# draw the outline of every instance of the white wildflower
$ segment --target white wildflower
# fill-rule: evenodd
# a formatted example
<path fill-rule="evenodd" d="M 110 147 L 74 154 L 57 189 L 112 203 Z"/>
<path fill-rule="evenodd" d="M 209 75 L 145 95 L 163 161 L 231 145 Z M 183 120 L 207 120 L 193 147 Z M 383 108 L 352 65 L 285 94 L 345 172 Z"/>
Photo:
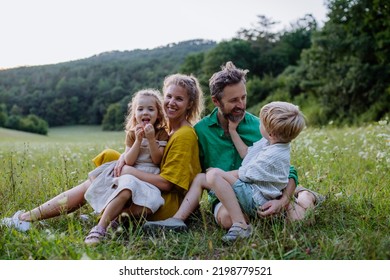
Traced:
<path fill-rule="evenodd" d="M 383 159 L 386 155 L 386 153 L 385 152 L 381 152 L 379 150 L 376 156 L 376 159 Z"/>
<path fill-rule="evenodd" d="M 343 196 L 343 193 L 341 192 L 337 193 L 336 192 L 335 197 L 338 198 Z"/>

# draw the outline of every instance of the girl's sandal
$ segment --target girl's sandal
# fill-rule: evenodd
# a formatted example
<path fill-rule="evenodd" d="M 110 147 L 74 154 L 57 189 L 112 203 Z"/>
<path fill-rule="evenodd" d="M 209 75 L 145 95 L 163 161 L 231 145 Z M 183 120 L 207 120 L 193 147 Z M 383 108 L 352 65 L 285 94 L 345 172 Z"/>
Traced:
<path fill-rule="evenodd" d="M 106 235 L 106 231 L 103 227 L 99 226 L 96 226 L 92 228 L 88 235 L 85 239 L 85 243 L 88 245 L 92 245 L 100 243 L 100 242 Z"/>

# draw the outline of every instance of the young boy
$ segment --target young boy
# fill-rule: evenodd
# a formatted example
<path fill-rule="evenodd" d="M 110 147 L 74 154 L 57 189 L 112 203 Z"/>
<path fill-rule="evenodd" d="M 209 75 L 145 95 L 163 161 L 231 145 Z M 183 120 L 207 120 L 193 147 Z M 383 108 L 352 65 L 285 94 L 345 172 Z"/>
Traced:
<path fill-rule="evenodd" d="M 236 240 L 238 238 L 244 238 L 249 237 L 252 231 L 251 225 L 247 223 L 247 217 L 255 217 L 260 206 L 261 206 L 269 200 L 275 199 L 282 195 L 282 191 L 287 185 L 290 166 L 290 142 L 299 135 L 305 126 L 305 119 L 298 107 L 290 103 L 284 102 L 271 102 L 263 107 L 260 112 L 260 131 L 263 137 L 262 139 L 256 142 L 249 148 L 240 168 L 236 170 L 226 172 L 217 168 L 212 168 L 206 171 L 206 183 L 203 187 L 210 190 L 213 190 L 218 198 L 225 207 L 229 214 L 232 224 L 227 234 L 223 237 L 223 241 L 227 242 Z"/>

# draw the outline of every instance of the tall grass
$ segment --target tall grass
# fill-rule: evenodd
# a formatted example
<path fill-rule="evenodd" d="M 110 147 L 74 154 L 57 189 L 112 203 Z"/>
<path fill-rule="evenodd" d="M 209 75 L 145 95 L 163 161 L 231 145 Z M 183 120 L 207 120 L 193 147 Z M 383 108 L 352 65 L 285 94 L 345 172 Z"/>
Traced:
<path fill-rule="evenodd" d="M 205 259 L 352 259 L 390 259 L 390 253 L 390 167 L 390 125 L 385 122 L 357 128 L 334 128 L 330 126 L 322 129 L 308 128 L 292 144 L 292 163 L 298 170 L 302 185 L 326 195 L 327 200 L 312 213 L 316 223 L 312 224 L 307 222 L 288 224 L 281 218 L 258 220 L 254 225 L 255 231 L 252 237 L 229 246 L 222 244 L 221 237 L 226 233 L 214 223 L 206 198 L 202 200 L 200 209 L 189 220 L 189 231 L 185 233 L 163 233 L 157 236 L 151 236 L 143 233 L 137 220 L 128 226 L 123 232 L 112 235 L 104 242 L 94 247 L 85 246 L 83 240 L 90 229 L 96 222 L 96 217 L 92 216 L 87 220 L 81 219 L 80 214 L 90 214 L 92 210 L 88 204 L 74 213 L 47 220 L 43 223 L 35 223 L 31 231 L 24 233 L 0 226 L 0 259 Z M 103 149 L 110 147 L 122 152 L 124 147 L 124 132 L 103 132 L 97 127 L 70 127 L 50 130 L 49 136 L 39 136 L 0 129 L 0 218 L 12 215 L 17 209 L 30 209 L 59 193 L 82 182 L 93 167 L 91 159 Z"/>

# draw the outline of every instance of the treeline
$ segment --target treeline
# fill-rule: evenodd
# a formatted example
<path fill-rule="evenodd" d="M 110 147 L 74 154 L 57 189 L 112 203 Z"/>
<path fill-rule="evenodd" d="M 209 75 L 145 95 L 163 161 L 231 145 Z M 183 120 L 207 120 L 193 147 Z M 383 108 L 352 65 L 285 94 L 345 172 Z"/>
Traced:
<path fill-rule="evenodd" d="M 390 6 L 386 1 L 372 0 L 328 0 L 327 4 L 328 10 L 328 21 L 319 29 L 314 18 L 308 15 L 292 25 L 290 29 L 275 33 L 270 31 L 276 23 L 263 16 L 259 16 L 257 24 L 254 28 L 239 30 L 236 39 L 221 43 L 206 53 L 192 55 L 186 59 L 182 69 L 188 72 L 195 72 L 202 80 L 202 84 L 206 85 L 209 77 L 227 60 L 232 60 L 236 65 L 250 70 L 248 85 L 248 97 L 249 111 L 257 115 L 262 105 L 273 100 L 289 101 L 299 105 L 307 117 L 310 125 L 322 126 L 331 123 L 335 125 L 357 125 L 389 118 L 390 98 L 389 76 L 390 48 Z"/>
<path fill-rule="evenodd" d="M 45 66 L 24 67 L 0 71 L 0 101 L 2 105 L 0 113 L 0 126 L 18 129 L 23 128 L 13 120 L 22 119 L 29 114 L 51 126 L 57 126 L 79 124 L 105 124 L 105 129 L 116 130 L 123 129 L 124 116 L 127 110 L 127 104 L 131 98 L 131 94 L 140 89 L 146 87 L 160 88 L 165 76 L 178 71 L 186 56 L 194 53 L 205 52 L 216 45 L 214 41 L 195 40 L 172 44 L 150 50 L 116 51 L 103 53 L 87 59 Z M 117 109 L 117 117 L 112 118 L 112 112 Z M 103 120 L 109 108 L 110 115 Z"/>
<path fill-rule="evenodd" d="M 218 43 L 200 40 L 187 41 L 155 49 L 105 53 L 88 59 L 47 66 L 27 67 L 0 71 L 0 119 L 0 126 L 7 124 L 15 112 L 24 117 L 33 115 L 45 121 L 51 126 L 78 124 L 103 124 L 103 129 L 114 130 L 123 129 L 123 122 L 132 93 L 141 88 L 148 87 L 161 88 L 163 78 L 171 73 L 180 72 L 197 76 L 208 97 L 208 79 L 227 61 L 232 60 L 238 67 L 250 70 L 247 83 L 249 111 L 257 115 L 262 105 L 272 100 L 289 101 L 299 105 L 312 125 L 325 125 L 331 122 L 337 125 L 356 125 L 388 118 L 390 105 L 389 71 L 390 29 L 390 7 L 385 1 L 371 0 L 328 0 L 328 21 L 320 28 L 312 16 L 308 14 L 285 30 L 273 31 L 278 24 L 261 14 L 253 28 L 239 30 L 234 39 Z M 208 99 L 206 114 L 211 110 L 212 104 Z"/>

